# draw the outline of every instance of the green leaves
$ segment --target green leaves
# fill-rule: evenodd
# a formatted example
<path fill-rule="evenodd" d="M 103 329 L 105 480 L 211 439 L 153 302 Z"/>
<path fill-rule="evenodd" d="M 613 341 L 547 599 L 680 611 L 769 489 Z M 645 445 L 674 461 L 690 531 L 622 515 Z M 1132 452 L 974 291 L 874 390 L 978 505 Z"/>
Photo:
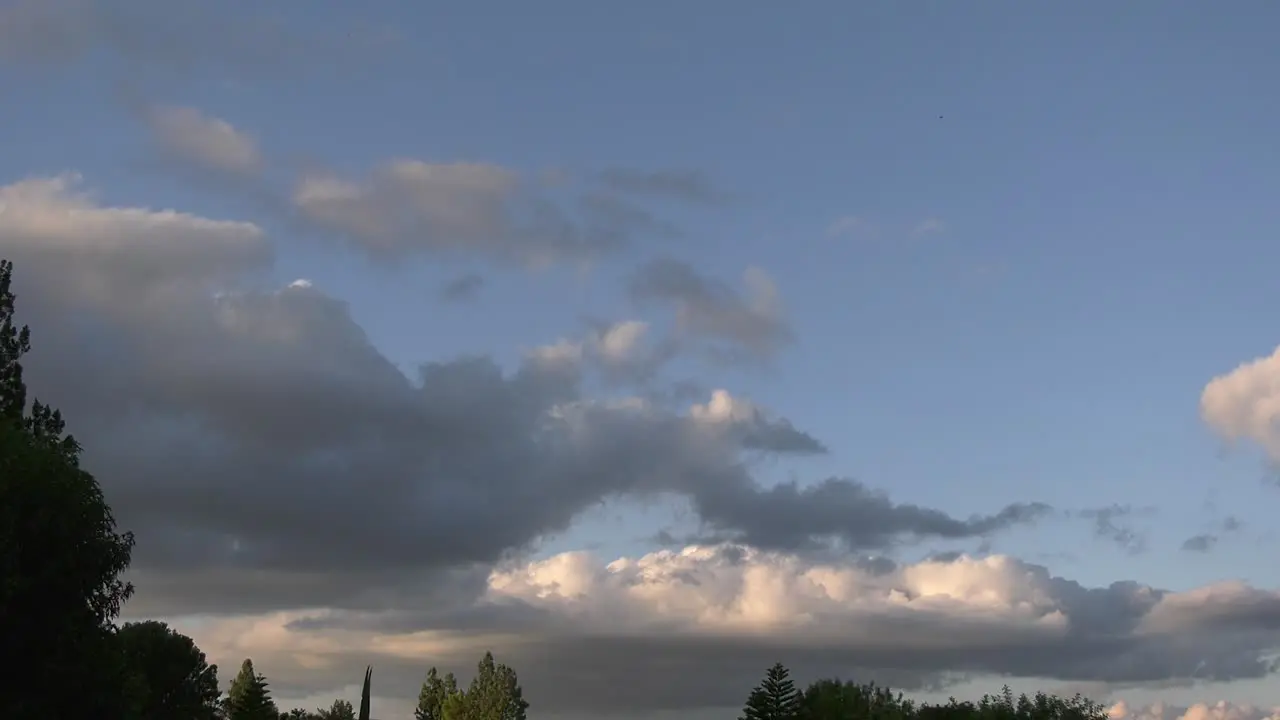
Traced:
<path fill-rule="evenodd" d="M 415 714 L 416 720 L 525 720 L 529 704 L 525 699 L 516 672 L 510 667 L 496 662 L 492 654 L 487 652 L 478 665 L 476 674 L 466 691 L 461 691 L 452 672 L 441 677 L 434 666 L 429 670 L 420 692 Z"/>
<path fill-rule="evenodd" d="M 279 720 L 279 711 L 271 698 L 265 676 L 256 673 L 251 659 L 246 659 L 242 664 L 240 671 L 232 683 L 225 702 L 225 707 L 227 720 Z"/>

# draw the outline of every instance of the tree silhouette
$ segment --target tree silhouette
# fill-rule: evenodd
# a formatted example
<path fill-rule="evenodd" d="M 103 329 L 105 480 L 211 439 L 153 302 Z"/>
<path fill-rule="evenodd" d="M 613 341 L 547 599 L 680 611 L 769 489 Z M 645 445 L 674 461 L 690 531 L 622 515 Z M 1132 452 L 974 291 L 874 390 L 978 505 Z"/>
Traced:
<path fill-rule="evenodd" d="M 31 330 L 15 323 L 16 298 L 11 290 L 13 264 L 0 259 L 0 657 L 13 659 L 13 667 L 0 677 L 0 717 L 119 717 L 128 698 L 125 670 L 113 642 L 114 621 L 133 588 L 119 576 L 128 567 L 134 542 L 131 533 L 117 534 L 115 521 L 97 481 L 79 466 L 79 444 L 66 432 L 61 413 L 35 399 L 28 408 L 21 358 L 31 349 Z"/>
<path fill-rule="evenodd" d="M 116 640 L 134 689 L 133 710 L 138 720 L 214 720 L 219 710 L 219 692 L 216 665 L 207 664 L 205 655 L 190 638 L 171 629 L 164 622 L 148 621 L 123 625 L 117 634 Z"/>
<path fill-rule="evenodd" d="M 799 717 L 801 705 L 801 697 L 789 675 L 788 669 L 779 662 L 767 670 L 765 679 L 753 689 L 743 710 L 740 720 L 789 720 Z"/>

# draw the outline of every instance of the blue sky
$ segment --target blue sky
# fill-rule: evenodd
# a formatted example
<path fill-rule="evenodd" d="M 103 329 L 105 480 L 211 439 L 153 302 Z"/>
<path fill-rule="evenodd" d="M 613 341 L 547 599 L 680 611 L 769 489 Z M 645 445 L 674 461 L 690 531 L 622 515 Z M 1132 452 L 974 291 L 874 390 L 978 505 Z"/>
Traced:
<path fill-rule="evenodd" d="M 1088 519 L 1056 519 L 994 538 L 992 549 L 1042 563 L 1090 587 L 1130 578 L 1174 590 L 1237 577 L 1260 587 L 1280 586 L 1270 522 L 1277 499 L 1262 454 L 1248 444 L 1229 452 L 1197 414 L 1205 383 L 1280 344 L 1269 317 L 1280 217 L 1277 140 L 1280 6 L 1262 1 L 1085 3 L 685 2 L 610 3 L 563 0 L 525 3 L 278 2 L 264 12 L 303 37 L 322 37 L 349 52 L 304 57 L 248 72 L 225 61 L 139 71 L 141 61 L 102 51 L 71 65 L 0 65 L 0 184 L 67 171 L 80 172 L 103 205 L 137 206 L 256 221 L 277 240 L 272 285 L 304 276 L 346 302 L 378 348 L 400 365 L 489 353 L 513 367 L 521 350 L 580 333 L 582 316 L 620 319 L 632 312 L 620 287 L 642 261 L 668 254 L 733 283 L 752 265 L 775 280 L 798 340 L 767 367 L 696 369 L 699 379 L 769 407 L 830 446 L 826 457 L 769 461 L 760 478 L 851 476 L 888 491 L 895 501 L 940 508 L 961 517 L 1025 499 L 1072 511 L 1119 504 L 1145 510 L 1123 520 L 1146 537 L 1146 551 L 1135 554 L 1094 535 Z M 696 170 L 729 197 L 720 205 L 653 204 L 682 234 L 637 244 L 584 274 L 565 267 L 531 273 L 478 262 L 411 258 L 387 269 L 344 247 L 312 243 L 300 230 L 254 206 L 250 195 L 179 171 L 150 145 L 139 102 L 197 107 L 251 133 L 278 167 L 316 163 L 355 176 L 390 158 L 489 162 L 530 173 L 631 168 Z M 643 538 L 671 524 L 669 513 L 611 505 L 550 542 L 544 553 L 597 544 L 608 557 L 647 551 Z M 433 299 L 441 284 L 470 271 L 487 278 L 476 301 L 449 306 Z M 1181 551 L 1188 536 L 1214 531 L 1227 515 L 1244 526 L 1207 555 Z M 262 5 L 239 2 L 217 10 L 227 18 Z M 906 556 L 945 547 L 927 542 Z"/>

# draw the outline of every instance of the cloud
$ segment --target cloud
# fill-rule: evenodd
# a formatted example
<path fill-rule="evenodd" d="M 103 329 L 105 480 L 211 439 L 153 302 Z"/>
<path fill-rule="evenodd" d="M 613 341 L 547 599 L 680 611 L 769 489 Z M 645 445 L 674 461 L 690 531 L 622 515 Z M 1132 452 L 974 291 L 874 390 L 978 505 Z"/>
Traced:
<path fill-rule="evenodd" d="M 932 234 L 936 234 L 944 232 L 946 228 L 945 224 L 941 220 L 937 218 L 930 217 L 922 220 L 915 225 L 911 231 L 911 236 L 917 238 Z"/>
<path fill-rule="evenodd" d="M 1273 462 L 1280 461 L 1280 348 L 1271 354 L 1242 364 L 1230 372 L 1214 378 L 1203 389 L 1200 402 L 1201 419 L 1223 439 L 1229 442 L 1244 440 L 1252 441 L 1262 448 Z"/>
<path fill-rule="evenodd" d="M 608 498 L 684 497 L 710 530 L 769 547 L 810 547 L 834 541 L 851 548 L 876 548 L 911 539 L 983 535 L 1034 517 L 1034 506 L 1011 506 L 993 515 L 961 521 L 939 510 L 899 504 L 857 482 L 832 478 L 813 486 L 763 486 L 751 475 L 745 454 L 821 453 L 821 443 L 776 415 L 721 390 L 691 409 L 628 395 L 598 400 L 584 391 L 589 379 L 639 355 L 645 324 L 620 323 L 602 332 L 581 352 L 533 352 L 509 372 L 487 357 L 467 357 L 421 365 L 412 379 L 374 347 L 345 304 L 307 281 L 262 290 L 271 255 L 262 231 L 255 225 L 138 208 L 101 207 L 63 178 L 27 181 L 1 189 L 0 253 L 17 261 L 21 316 L 37 329 L 28 378 L 39 397 L 63 409 L 86 448 L 86 461 L 102 479 L 122 525 L 138 533 L 136 612 L 237 612 L 295 608 L 301 603 L 338 607 L 396 606 L 449 573 L 482 569 L 568 527 L 580 513 Z M 714 294 L 698 301 L 725 315 L 745 311 Z M 452 583 L 464 596 L 472 585 Z"/>
<path fill-rule="evenodd" d="M 483 276 L 474 273 L 470 273 L 456 277 L 444 284 L 440 291 L 440 298 L 447 302 L 464 302 L 474 299 L 484 287 L 485 281 Z"/>
<path fill-rule="evenodd" d="M 855 216 L 842 216 L 831 223 L 826 230 L 826 234 L 828 238 L 847 237 L 860 233 L 871 232 L 872 228 L 866 220 Z"/>
<path fill-rule="evenodd" d="M 589 553 L 570 552 L 531 562 L 506 564 L 489 573 L 478 599 L 458 604 L 432 603 L 395 611 L 301 611 L 222 623 L 196 638 L 215 658 L 253 655 L 277 684 L 309 689 L 347 682 L 370 660 L 391 686 L 414 691 L 427 665 L 466 671 L 487 647 L 518 669 L 530 700 L 547 714 L 693 710 L 739 704 L 764 667 L 782 659 L 802 681 L 835 671 L 862 679 L 879 679 L 909 690 L 930 687 L 947 674 L 990 674 L 1123 684 L 1179 679 L 1261 677 L 1271 668 L 1258 657 L 1279 640 L 1280 593 L 1227 584 L 1178 593 L 1127 582 L 1092 588 L 1052 575 L 1047 568 L 1000 555 L 906 564 L 850 558 L 824 562 L 792 554 L 727 544 L 656 552 L 606 563 Z"/>
<path fill-rule="evenodd" d="M 1179 706 L 1162 703 L 1157 703 L 1145 706 L 1134 706 L 1122 701 L 1111 706 L 1107 712 L 1111 720 L 1280 720 L 1280 708 L 1267 708 L 1245 704 L 1237 704 L 1225 701 L 1219 701 L 1215 703 L 1198 703 L 1188 706 Z"/>
<path fill-rule="evenodd" d="M 316 227 L 335 232 L 359 248 L 379 257 L 395 257 L 414 252 L 475 255 L 505 263 L 536 267 L 564 261 L 589 262 L 625 247 L 635 236 L 653 233 L 665 234 L 667 227 L 646 212 L 594 192 L 579 196 L 575 213 L 549 199 L 540 180 L 523 176 L 515 170 L 488 163 L 431 163 L 403 158 L 384 163 L 362 180 L 348 180 L 331 173 L 313 172 L 302 177 L 293 189 L 292 202 L 297 211 Z"/>
<path fill-rule="evenodd" d="M 149 126 L 157 143 L 165 152 L 178 159 L 205 169 L 228 173 L 246 175 L 254 174 L 261 168 L 262 159 L 254 139 L 224 120 L 206 115 L 194 108 L 173 106 L 155 106 L 148 115 Z"/>
<path fill-rule="evenodd" d="M 267 71 L 278 69 L 341 71 L 355 66 L 355 62 L 375 55 L 390 43 L 390 34 L 378 28 L 346 25 L 334 34 L 306 33 L 261 14 L 234 14 L 222 12 L 219 4 L 202 0 L 133 0 L 124 3 L 105 0 L 14 0 L 0 7 L 0 62 L 30 67 L 61 67 L 84 61 L 99 53 L 123 62 L 128 82 L 146 78 L 187 76 L 196 69 L 238 73 L 260 80 Z"/>
<path fill-rule="evenodd" d="M 1131 554 L 1143 553 L 1147 548 L 1146 534 L 1138 530 L 1124 519 L 1138 515 L 1151 513 L 1151 509 L 1136 509 L 1126 505 L 1111 505 L 1106 507 L 1086 509 L 1076 512 L 1078 516 L 1092 521 L 1095 535 L 1118 545 Z"/>
<path fill-rule="evenodd" d="M 706 174 L 698 171 L 665 170 L 653 171 L 640 171 L 629 169 L 614 168 L 599 173 L 598 178 L 605 186 L 619 192 L 661 198 L 674 199 L 696 204 L 718 204 L 725 201 L 728 196 L 714 186 Z"/>
<path fill-rule="evenodd" d="M 671 259 L 660 259 L 643 266 L 633 277 L 630 284 L 630 295 L 638 303 L 663 302 L 674 306 L 678 328 L 685 340 L 702 344 L 711 356 L 722 361 L 769 360 L 784 346 L 794 341 L 794 334 L 784 315 L 777 288 L 767 274 L 757 268 L 748 268 L 743 277 L 747 290 L 745 296 L 727 284 L 702 274 L 687 263 Z"/>
<path fill-rule="evenodd" d="M 1209 534 L 1200 534 L 1188 538 L 1184 541 L 1181 547 L 1182 551 L 1195 552 L 1207 552 L 1213 548 L 1217 543 L 1219 539 L 1217 536 Z"/>
<path fill-rule="evenodd" d="M 1182 551 L 1206 553 L 1212 549 L 1222 540 L 1223 536 L 1238 533 L 1242 527 L 1241 521 L 1233 516 L 1227 516 L 1220 521 L 1213 532 L 1197 534 L 1186 539 L 1181 546 Z"/>

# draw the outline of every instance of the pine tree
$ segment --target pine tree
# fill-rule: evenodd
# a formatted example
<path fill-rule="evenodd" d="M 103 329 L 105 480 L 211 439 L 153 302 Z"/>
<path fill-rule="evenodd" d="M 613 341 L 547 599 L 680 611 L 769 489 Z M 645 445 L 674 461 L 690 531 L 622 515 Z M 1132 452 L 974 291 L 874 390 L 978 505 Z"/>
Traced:
<path fill-rule="evenodd" d="M 789 675 L 789 671 L 781 663 L 777 663 L 767 671 L 764 681 L 753 689 L 743 710 L 740 720 L 793 720 L 800 716 L 801 697 Z"/>
<path fill-rule="evenodd" d="M 226 702 L 226 710 L 227 720 L 278 720 L 280 714 L 274 702 L 271 698 L 265 676 L 256 673 L 251 659 L 246 659 L 243 663 L 240 671 L 230 686 Z"/>

